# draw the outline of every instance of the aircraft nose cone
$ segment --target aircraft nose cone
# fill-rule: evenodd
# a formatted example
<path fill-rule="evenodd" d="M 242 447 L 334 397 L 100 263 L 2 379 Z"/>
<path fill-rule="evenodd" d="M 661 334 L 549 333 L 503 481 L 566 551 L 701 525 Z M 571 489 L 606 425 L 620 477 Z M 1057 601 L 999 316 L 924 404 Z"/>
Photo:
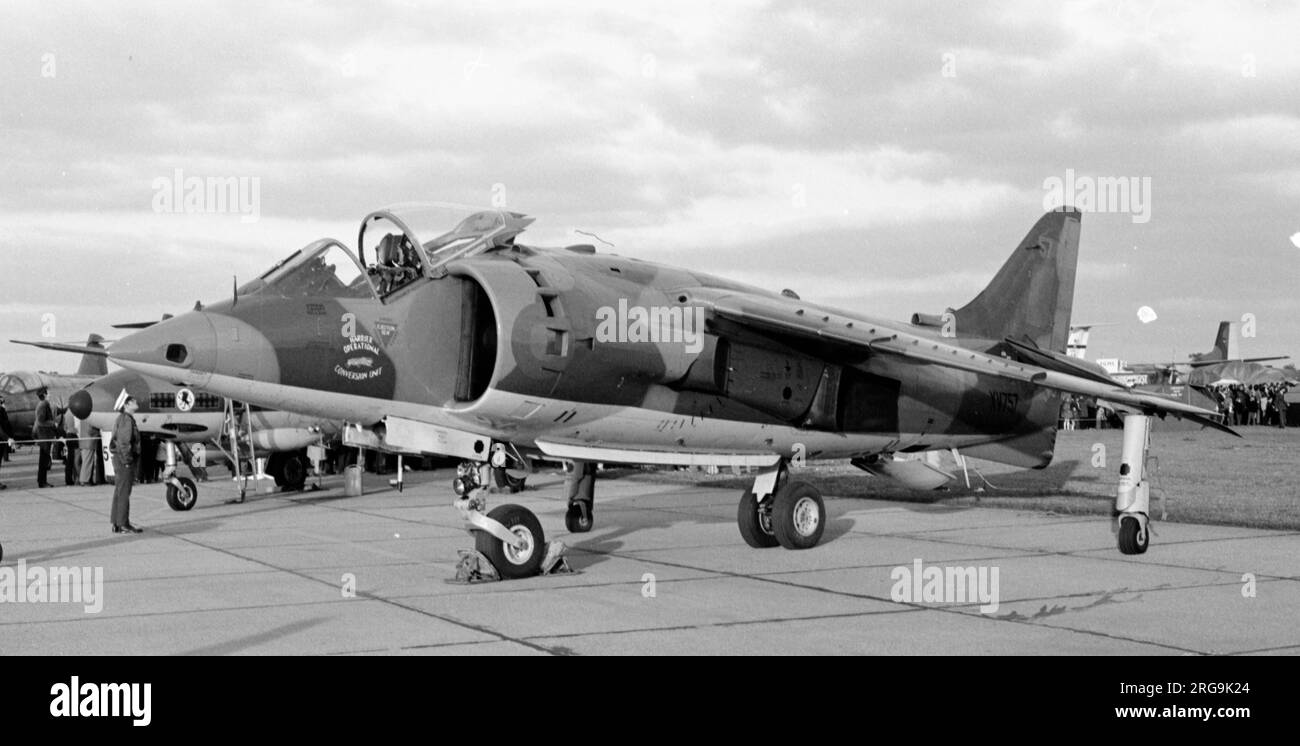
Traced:
<path fill-rule="evenodd" d="M 126 368 L 173 382 L 199 387 L 206 386 L 214 374 L 255 380 L 279 382 L 279 368 L 277 354 L 264 335 L 251 325 L 240 319 L 220 313 L 191 312 L 148 327 L 117 342 L 110 349 L 110 359 Z"/>
<path fill-rule="evenodd" d="M 187 372 L 202 374 L 210 372 L 216 363 L 216 337 L 207 313 L 190 313 L 153 325 L 124 338 L 110 347 L 110 358 L 124 367 L 140 369 L 140 366 L 148 366 L 154 374 L 161 374 L 167 377 L 184 377 Z"/>
<path fill-rule="evenodd" d="M 68 399 L 68 406 L 70 410 L 77 419 L 86 420 L 93 410 L 93 398 L 90 392 L 84 389 L 81 389 L 71 394 Z"/>

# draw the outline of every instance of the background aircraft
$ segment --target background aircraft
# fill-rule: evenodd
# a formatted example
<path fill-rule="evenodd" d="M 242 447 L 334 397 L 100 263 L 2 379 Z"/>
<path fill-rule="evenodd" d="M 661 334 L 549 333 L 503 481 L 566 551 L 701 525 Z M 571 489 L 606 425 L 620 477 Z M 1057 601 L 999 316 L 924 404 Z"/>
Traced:
<path fill-rule="evenodd" d="M 17 440 L 31 440 L 35 419 L 35 410 L 38 402 L 37 391 L 43 388 L 47 390 L 47 397 L 56 410 L 66 409 L 68 396 L 96 378 L 107 373 L 106 351 L 102 344 L 103 338 L 97 334 L 91 334 L 84 347 L 47 342 L 41 345 L 51 349 L 70 350 L 83 353 L 77 372 L 70 375 L 56 373 L 21 371 L 0 374 L 0 393 L 4 393 L 6 410 Z"/>
<path fill-rule="evenodd" d="M 1138 390 L 1159 394 L 1193 406 L 1211 410 L 1218 406 L 1216 399 L 1209 394 L 1208 389 L 1220 382 L 1242 383 L 1247 385 L 1293 381 L 1295 377 L 1283 370 L 1262 365 L 1262 361 L 1283 360 L 1289 356 L 1274 356 L 1242 358 L 1239 353 L 1238 325 L 1229 321 L 1221 321 L 1212 348 L 1207 352 L 1189 354 L 1189 362 L 1128 363 L 1115 359 L 1100 359 L 1096 362 L 1118 382 Z M 1074 326 L 1071 332 L 1072 353 L 1077 348 L 1080 357 L 1086 354 L 1089 329 L 1098 325 Z M 1165 423 L 1161 429 L 1179 429 L 1179 424 Z M 1186 373 L 1180 368 L 1190 368 Z"/>
<path fill-rule="evenodd" d="M 1134 373 L 1149 375 L 1146 384 L 1178 384 L 1187 382 L 1179 368 L 1189 368 L 1195 371 L 1204 370 L 1208 372 L 1199 376 L 1197 380 L 1215 380 L 1217 370 L 1225 364 L 1240 363 L 1255 365 L 1252 370 L 1262 369 L 1261 362 L 1287 359 L 1289 356 L 1273 356 L 1242 358 L 1239 352 L 1239 343 L 1238 325 L 1229 321 L 1220 321 L 1213 347 L 1207 352 L 1189 354 L 1189 362 L 1145 363 L 1130 363 L 1127 368 Z"/>
<path fill-rule="evenodd" d="M 966 454 L 1023 467 L 1045 468 L 1052 459 L 1061 394 L 1101 397 L 1128 412 L 1116 524 L 1120 550 L 1135 554 L 1147 549 L 1147 488 L 1143 475 L 1150 415 L 1174 414 L 1227 431 L 1210 411 L 1124 388 L 1066 352 L 1082 215 L 1068 208 L 1042 215 L 983 292 L 948 318 L 917 315 L 912 324 L 877 320 L 696 272 L 598 253 L 591 246 L 546 249 L 515 243 L 532 218 L 492 209 L 451 221 L 443 208 L 405 206 L 372 213 L 362 221 L 358 256 L 332 238 L 302 248 L 226 300 L 142 330 L 115 344 L 110 355 L 123 366 L 225 395 L 347 421 L 391 448 L 449 455 L 465 460 L 458 506 L 475 533 L 477 547 L 506 578 L 537 573 L 546 547 L 537 516 L 515 504 L 486 512 L 481 487 L 487 468 L 525 464 L 531 451 L 574 462 L 565 525 L 573 532 L 591 529 L 596 463 L 759 466 L 759 475 L 738 502 L 738 527 L 747 544 L 804 549 L 818 544 L 827 519 L 820 494 L 788 468 L 797 459 L 845 459 L 870 472 L 892 477 L 898 454 L 959 448 Z M 367 263 L 367 249 L 391 244 L 400 235 L 417 251 L 384 253 L 394 268 Z"/>
<path fill-rule="evenodd" d="M 308 470 L 307 447 L 336 441 L 342 429 L 338 421 L 234 403 L 225 398 L 128 370 L 120 370 L 89 379 L 79 388 L 65 395 L 66 404 L 75 416 L 108 433 L 119 414 L 112 408 L 123 389 L 137 400 L 139 408 L 135 416 L 141 434 L 165 445 L 178 443 L 204 445 L 205 462 L 231 461 L 232 472 L 251 475 L 254 459 L 266 457 L 265 471 L 282 489 L 302 489 Z M 199 490 L 191 479 L 171 474 L 165 476 L 168 505 L 177 510 L 190 510 L 196 503 Z M 56 350 L 83 352 L 83 369 L 86 359 L 95 358 L 102 368 L 109 353 L 105 347 L 86 349 L 46 342 L 11 340 L 16 343 Z M 147 323 L 124 328 L 147 328 Z"/>

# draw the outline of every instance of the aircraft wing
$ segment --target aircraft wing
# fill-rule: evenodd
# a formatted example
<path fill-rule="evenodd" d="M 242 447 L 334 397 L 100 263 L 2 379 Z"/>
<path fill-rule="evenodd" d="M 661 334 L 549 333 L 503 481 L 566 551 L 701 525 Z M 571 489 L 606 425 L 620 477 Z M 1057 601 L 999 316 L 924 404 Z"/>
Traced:
<path fill-rule="evenodd" d="M 108 349 L 103 347 L 95 347 L 80 345 L 49 342 L 31 341 L 27 341 L 11 339 L 11 343 L 31 346 L 46 349 L 102 357 L 108 357 L 109 353 Z"/>
<path fill-rule="evenodd" d="M 1199 367 L 1204 367 L 1233 362 L 1247 362 L 1256 363 L 1289 359 L 1289 356 L 1272 356 L 1268 357 L 1244 358 L 1229 360 L 1220 360 L 1192 361 L 1180 364 L 1189 366 L 1194 368 Z"/>
<path fill-rule="evenodd" d="M 695 293 L 695 300 L 710 308 L 713 316 L 778 339 L 801 339 L 851 351 L 892 355 L 912 360 L 1035 385 L 1067 393 L 1093 397 L 1155 415 L 1171 414 L 1236 435 L 1234 431 L 1217 422 L 1217 413 L 1150 393 L 1132 390 L 1114 382 L 1082 377 L 1079 371 L 1063 365 L 1048 353 L 1033 358 L 1033 363 L 1005 357 L 996 357 L 931 338 L 920 336 L 880 322 L 863 320 L 792 299 L 733 293 Z M 1022 353 L 1029 346 L 1016 343 L 1011 348 Z"/>

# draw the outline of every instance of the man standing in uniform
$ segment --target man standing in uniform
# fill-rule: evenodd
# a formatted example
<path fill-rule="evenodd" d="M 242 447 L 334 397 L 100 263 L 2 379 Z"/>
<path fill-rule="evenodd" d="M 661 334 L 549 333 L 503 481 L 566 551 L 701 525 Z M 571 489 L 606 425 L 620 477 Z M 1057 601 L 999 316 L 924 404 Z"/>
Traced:
<path fill-rule="evenodd" d="M 115 423 L 110 444 L 111 458 L 115 474 L 115 486 L 111 512 L 112 529 L 114 533 L 139 533 L 143 530 L 129 523 L 129 500 L 135 477 L 135 470 L 140 454 L 140 436 L 133 415 L 138 408 L 137 402 L 123 391 L 115 408 L 120 412 Z"/>
<path fill-rule="evenodd" d="M 38 442 L 39 457 L 38 462 L 38 487 L 42 488 L 53 487 L 48 481 L 48 472 L 51 466 L 51 457 L 52 441 L 60 436 L 60 431 L 54 417 L 53 407 L 47 399 L 48 392 L 44 387 L 37 391 L 39 401 L 35 411 L 34 437 Z"/>
<path fill-rule="evenodd" d="M 15 446 L 12 429 L 4 405 L 5 401 L 3 395 L 0 395 L 0 465 L 2 465 L 8 454 L 9 450 Z M 6 489 L 6 485 L 0 482 L 0 490 Z"/>

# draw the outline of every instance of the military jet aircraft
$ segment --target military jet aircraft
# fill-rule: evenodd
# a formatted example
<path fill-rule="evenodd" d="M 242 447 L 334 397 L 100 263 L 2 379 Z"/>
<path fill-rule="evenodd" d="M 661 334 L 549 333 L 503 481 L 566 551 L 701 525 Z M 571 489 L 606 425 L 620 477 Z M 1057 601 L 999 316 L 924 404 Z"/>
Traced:
<path fill-rule="evenodd" d="M 1037 221 L 984 291 L 965 306 L 936 316 L 917 314 L 912 323 L 884 321 L 696 272 L 597 252 L 589 244 L 548 250 L 517 240 L 533 219 L 516 212 L 485 210 L 451 218 L 443 207 L 406 205 L 373 212 L 362 221 L 356 255 L 337 239 L 316 240 L 224 300 L 145 329 L 114 344 L 110 355 L 124 367 L 257 404 L 341 419 L 390 447 L 464 459 L 457 504 L 475 535 L 476 546 L 507 579 L 537 573 L 547 544 L 537 516 L 518 505 L 501 505 L 486 514 L 482 489 L 489 466 L 525 468 L 531 454 L 573 462 L 565 526 L 572 532 L 591 530 L 597 463 L 753 466 L 760 471 L 739 500 L 738 524 L 743 540 L 755 547 L 809 548 L 818 544 L 827 521 L 822 497 L 790 467 L 802 459 L 847 459 L 864 470 L 908 480 L 911 474 L 894 455 L 943 449 L 1023 467 L 1044 468 L 1052 459 L 1061 394 L 1098 396 L 1127 411 L 1115 526 L 1123 553 L 1146 551 L 1148 488 L 1143 474 L 1150 416 L 1172 414 L 1227 431 L 1210 411 L 1125 388 L 1066 354 L 1082 215 L 1071 208 L 1047 213 Z"/>
<path fill-rule="evenodd" d="M 44 388 L 47 392 L 47 398 L 57 411 L 66 408 L 68 399 L 73 393 L 97 378 L 107 373 L 106 353 L 101 335 L 91 334 L 84 347 L 48 342 L 41 343 L 46 347 L 65 350 L 73 350 L 84 353 L 76 374 L 21 371 L 0 374 L 0 391 L 6 400 L 5 407 L 17 440 L 31 440 L 35 419 L 35 412 L 38 401 L 37 392 Z"/>

